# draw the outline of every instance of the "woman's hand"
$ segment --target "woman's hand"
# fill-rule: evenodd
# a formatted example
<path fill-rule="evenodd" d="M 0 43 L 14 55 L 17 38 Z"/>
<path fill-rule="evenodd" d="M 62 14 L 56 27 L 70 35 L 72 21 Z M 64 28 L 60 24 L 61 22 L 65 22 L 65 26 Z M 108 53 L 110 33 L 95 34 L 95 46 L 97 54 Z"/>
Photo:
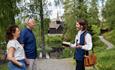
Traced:
<path fill-rule="evenodd" d="M 24 66 L 23 65 L 23 64 L 19 62 L 18 65 L 20 67 Z"/>
<path fill-rule="evenodd" d="M 30 63 L 28 59 L 25 59 L 26 64 L 28 67 Z"/>

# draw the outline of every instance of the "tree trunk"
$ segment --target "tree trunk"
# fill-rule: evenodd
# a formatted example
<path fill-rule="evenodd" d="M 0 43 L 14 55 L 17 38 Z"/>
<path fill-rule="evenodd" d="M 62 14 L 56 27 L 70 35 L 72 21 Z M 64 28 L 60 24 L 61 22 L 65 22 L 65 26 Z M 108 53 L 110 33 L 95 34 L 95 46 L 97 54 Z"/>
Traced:
<path fill-rule="evenodd" d="M 42 42 L 42 54 L 43 54 L 42 58 L 46 58 L 45 46 L 45 42 L 44 29 L 44 20 L 43 13 L 43 9 L 42 0 L 40 2 L 40 12 L 41 24 L 41 30 Z"/>

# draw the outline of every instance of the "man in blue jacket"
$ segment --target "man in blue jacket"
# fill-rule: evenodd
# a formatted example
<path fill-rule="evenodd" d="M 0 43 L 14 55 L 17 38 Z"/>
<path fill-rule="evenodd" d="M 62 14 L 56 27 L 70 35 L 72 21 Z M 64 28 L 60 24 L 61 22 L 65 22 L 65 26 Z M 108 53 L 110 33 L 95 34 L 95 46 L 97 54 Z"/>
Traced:
<path fill-rule="evenodd" d="M 36 24 L 34 18 L 30 17 L 28 18 L 26 18 L 25 23 L 26 24 L 26 28 L 22 30 L 20 35 L 19 42 L 23 45 L 25 53 L 26 58 L 26 62 L 28 66 L 27 67 L 28 70 L 36 70 L 36 65 L 35 60 L 37 56 L 36 42 L 36 40 L 33 32 L 32 31 L 32 30 L 35 26 Z"/>

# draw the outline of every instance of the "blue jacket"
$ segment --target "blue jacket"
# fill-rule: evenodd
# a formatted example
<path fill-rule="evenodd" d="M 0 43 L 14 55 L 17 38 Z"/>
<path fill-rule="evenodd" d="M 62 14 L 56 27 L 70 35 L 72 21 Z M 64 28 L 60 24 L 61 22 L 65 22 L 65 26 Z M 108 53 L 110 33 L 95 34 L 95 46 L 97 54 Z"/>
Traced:
<path fill-rule="evenodd" d="M 37 50 L 36 45 L 36 41 L 35 37 L 33 33 L 30 29 L 26 28 L 22 30 L 20 35 L 19 42 L 22 44 L 24 44 L 24 49 L 26 57 L 26 58 L 31 59 L 35 59 L 37 56 Z"/>

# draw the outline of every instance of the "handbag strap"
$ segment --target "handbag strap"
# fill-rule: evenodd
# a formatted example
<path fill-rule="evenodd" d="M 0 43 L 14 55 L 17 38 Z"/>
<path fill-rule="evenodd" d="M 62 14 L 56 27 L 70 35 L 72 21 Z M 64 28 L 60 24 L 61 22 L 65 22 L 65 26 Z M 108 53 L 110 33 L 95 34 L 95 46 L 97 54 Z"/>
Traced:
<path fill-rule="evenodd" d="M 84 32 L 84 44 L 86 44 L 85 39 L 85 37 L 88 32 L 87 30 L 85 31 Z M 85 55 L 89 55 L 89 51 L 85 51 Z M 93 46 L 91 50 L 92 50 L 92 53 L 94 53 L 94 51 Z"/>

